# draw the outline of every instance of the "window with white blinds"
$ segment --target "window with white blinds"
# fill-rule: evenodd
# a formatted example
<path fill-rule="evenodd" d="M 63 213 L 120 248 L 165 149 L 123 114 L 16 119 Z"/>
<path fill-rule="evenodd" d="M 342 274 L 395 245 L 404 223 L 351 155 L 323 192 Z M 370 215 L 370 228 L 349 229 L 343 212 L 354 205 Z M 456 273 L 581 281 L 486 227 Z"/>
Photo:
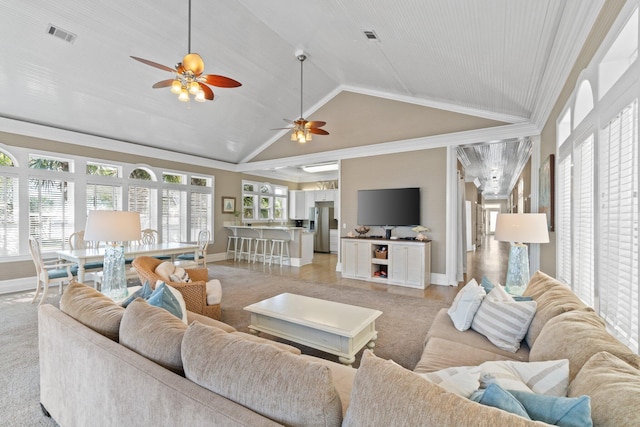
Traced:
<path fill-rule="evenodd" d="M 571 284 L 574 291 L 586 304 L 593 306 L 594 300 L 594 191 L 594 138 L 592 134 L 576 147 L 573 154 L 574 159 L 573 176 L 573 207 L 572 211 L 573 215 L 574 251 L 573 255 L 574 263 L 573 279 Z"/>
<path fill-rule="evenodd" d="M 74 231 L 74 216 L 73 183 L 62 180 L 29 178 L 29 234 L 40 238 L 42 251 L 64 249 L 66 240 Z"/>
<path fill-rule="evenodd" d="M 190 196 L 190 210 L 191 214 L 190 229 L 190 241 L 197 241 L 198 234 L 201 230 L 210 228 L 208 226 L 211 222 L 211 211 L 210 207 L 212 198 L 210 193 L 204 193 L 192 192 Z"/>
<path fill-rule="evenodd" d="M 113 185 L 87 184 L 86 189 L 86 203 L 87 211 L 92 210 L 122 210 L 122 187 Z"/>
<path fill-rule="evenodd" d="M 140 214 L 141 229 L 156 229 L 154 218 L 152 204 L 156 196 L 156 190 L 150 188 L 130 185 L 128 193 L 128 210 L 131 211 L 139 212 Z"/>
<path fill-rule="evenodd" d="M 638 298 L 638 129 L 638 103 L 637 99 L 624 109 L 601 130 L 599 159 L 600 165 L 599 172 L 600 214 L 599 235 L 600 249 L 599 253 L 600 283 L 599 311 L 619 338 L 637 352 L 638 348 Z"/>
<path fill-rule="evenodd" d="M 18 178 L 5 175 L 0 177 L 0 256 L 13 256 L 19 254 L 19 202 L 18 197 L 19 193 Z"/>
<path fill-rule="evenodd" d="M 563 282 L 570 285 L 572 282 L 572 249 L 571 208 L 571 184 L 572 156 L 570 154 L 558 163 L 558 178 L 557 207 L 556 228 L 557 232 L 556 236 L 558 257 L 557 268 L 557 278 Z"/>
<path fill-rule="evenodd" d="M 180 189 L 162 189 L 162 239 L 166 242 L 181 242 L 187 240 L 186 230 L 187 226 L 186 222 L 187 216 L 187 192 Z"/>

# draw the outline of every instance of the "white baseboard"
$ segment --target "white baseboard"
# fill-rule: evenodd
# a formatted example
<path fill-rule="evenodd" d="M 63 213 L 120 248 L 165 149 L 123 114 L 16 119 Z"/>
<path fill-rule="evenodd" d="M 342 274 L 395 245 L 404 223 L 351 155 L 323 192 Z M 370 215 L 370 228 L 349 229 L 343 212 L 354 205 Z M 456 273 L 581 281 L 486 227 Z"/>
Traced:
<path fill-rule="evenodd" d="M 452 284 L 447 282 L 447 278 L 445 274 L 435 273 L 431 273 L 431 284 L 439 285 L 444 286 L 457 286 L 457 283 Z"/>
<path fill-rule="evenodd" d="M 0 281 L 0 294 L 6 294 L 10 293 L 27 291 L 31 290 L 35 290 L 36 286 L 36 278 L 34 275 L 33 277 L 29 277 Z"/>

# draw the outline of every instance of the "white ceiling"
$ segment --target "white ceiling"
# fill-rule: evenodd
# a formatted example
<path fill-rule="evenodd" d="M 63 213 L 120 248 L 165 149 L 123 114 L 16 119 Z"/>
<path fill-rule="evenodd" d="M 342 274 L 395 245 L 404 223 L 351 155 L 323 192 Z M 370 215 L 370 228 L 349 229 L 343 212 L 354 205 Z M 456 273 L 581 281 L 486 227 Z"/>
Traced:
<path fill-rule="evenodd" d="M 302 49 L 309 55 L 304 64 L 304 116 L 321 121 L 322 112 L 333 119 L 324 127 L 332 135 L 315 137 L 308 150 L 323 161 L 340 158 L 322 149 L 323 137 L 333 151 L 347 141 L 341 129 L 355 126 L 365 130 L 362 141 L 390 142 L 406 140 L 405 123 L 396 120 L 385 123 L 350 120 L 358 105 L 332 107 L 341 93 L 350 92 L 405 103 L 425 110 L 424 121 L 429 121 L 429 109 L 435 108 L 509 124 L 530 124 L 539 129 L 552 109 L 549 101 L 555 99 L 604 0 L 397 0 L 392 2 L 381 0 L 192 0 L 192 50 L 204 58 L 206 73 L 228 76 L 244 84 L 239 89 L 214 88 L 215 102 L 183 104 L 167 89 L 151 89 L 153 83 L 173 77 L 170 73 L 131 60 L 131 54 L 171 67 L 187 53 L 188 2 L 171 0 L 86 2 L 75 0 L 4 0 L 0 2 L 0 117 L 50 126 L 224 162 L 251 170 L 251 161 L 287 142 L 288 134 L 271 130 L 286 125 L 282 118 L 295 119 L 299 116 L 300 76 L 295 51 Z M 46 33 L 50 23 L 77 35 L 72 45 Z M 380 126 L 398 129 L 397 137 L 387 136 L 388 141 L 374 140 Z M 278 159 L 255 163 L 255 168 L 272 170 Z M 281 161 L 289 174 L 299 171 L 294 161 Z M 380 41 L 368 41 L 362 30 L 374 30 Z M 312 159 L 298 156 L 307 164 Z"/>

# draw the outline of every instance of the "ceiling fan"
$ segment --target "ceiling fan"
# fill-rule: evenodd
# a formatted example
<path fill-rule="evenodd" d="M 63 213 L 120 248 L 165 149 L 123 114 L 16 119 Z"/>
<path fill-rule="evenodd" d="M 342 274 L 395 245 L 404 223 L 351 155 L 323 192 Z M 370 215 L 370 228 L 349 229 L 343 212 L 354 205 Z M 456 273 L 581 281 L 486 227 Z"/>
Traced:
<path fill-rule="evenodd" d="M 242 83 L 227 77 L 218 75 L 204 74 L 204 63 L 199 54 L 191 52 L 191 0 L 189 0 L 189 5 L 188 22 L 189 26 L 188 33 L 188 54 L 172 68 L 152 61 L 133 56 L 131 58 L 140 62 L 165 71 L 175 73 L 175 78 L 157 82 L 151 87 L 158 88 L 171 87 L 171 92 L 177 94 L 180 101 L 186 102 L 190 100 L 189 94 L 194 95 L 194 99 L 199 102 L 214 99 L 214 93 L 207 85 L 225 88 L 239 87 Z"/>
<path fill-rule="evenodd" d="M 308 121 L 303 118 L 303 63 L 307 56 L 302 52 L 296 52 L 296 57 L 300 62 L 300 117 L 296 120 L 283 119 L 287 122 L 293 125 L 293 127 L 281 128 L 275 129 L 273 130 L 286 129 L 292 129 L 293 131 L 291 135 L 291 141 L 296 141 L 300 143 L 305 143 L 312 140 L 312 134 L 323 135 L 329 135 L 329 132 L 320 128 L 326 125 L 326 122 L 322 121 Z"/>

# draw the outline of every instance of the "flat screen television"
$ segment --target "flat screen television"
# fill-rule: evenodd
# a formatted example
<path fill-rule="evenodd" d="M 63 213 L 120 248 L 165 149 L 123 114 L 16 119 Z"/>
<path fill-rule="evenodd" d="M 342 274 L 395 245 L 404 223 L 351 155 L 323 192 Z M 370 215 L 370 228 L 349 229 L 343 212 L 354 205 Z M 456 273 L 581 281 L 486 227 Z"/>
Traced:
<path fill-rule="evenodd" d="M 374 226 L 411 226 L 421 224 L 420 207 L 420 188 L 398 188 L 396 189 L 384 189 L 362 190 L 358 190 L 358 199 L 357 216 L 359 225 Z"/>

